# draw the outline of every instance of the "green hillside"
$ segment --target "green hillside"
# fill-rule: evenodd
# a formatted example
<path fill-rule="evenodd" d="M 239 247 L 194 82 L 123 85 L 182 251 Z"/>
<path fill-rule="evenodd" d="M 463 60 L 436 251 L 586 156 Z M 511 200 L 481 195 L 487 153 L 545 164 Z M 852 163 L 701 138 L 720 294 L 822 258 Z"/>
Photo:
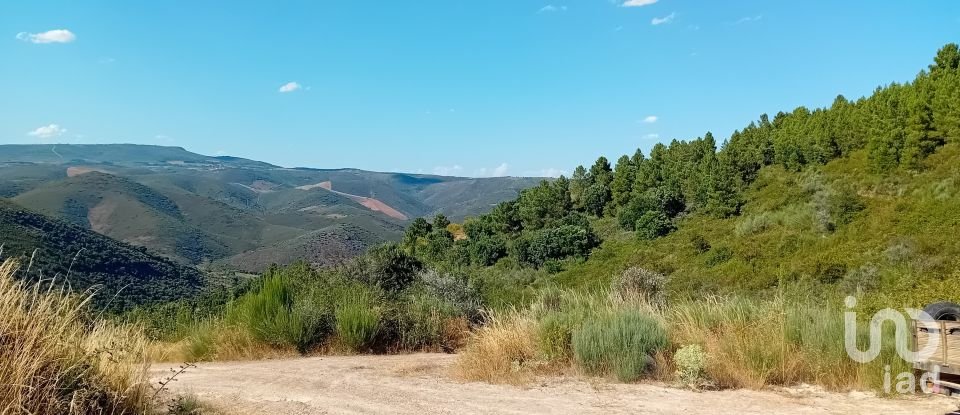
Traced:
<path fill-rule="evenodd" d="M 94 300 L 97 306 L 117 310 L 128 309 L 136 305 L 156 304 L 196 295 L 206 286 L 205 277 L 194 268 L 182 266 L 174 262 L 77 226 L 43 216 L 0 198 L 0 243 L 3 247 L 0 256 L 4 258 L 19 258 L 22 266 L 20 276 L 34 280 L 55 278 L 78 291 L 93 288 L 97 290 Z"/>
<path fill-rule="evenodd" d="M 52 217 L 57 217 L 81 227 L 92 230 L 118 240 L 146 247 L 155 252 L 174 258 L 180 258 L 196 264 L 206 259 L 223 257 L 228 254 L 228 247 L 217 238 L 188 221 L 176 202 L 151 188 L 118 176 L 96 172 L 85 174 L 47 183 L 13 198 L 16 203 Z"/>
<path fill-rule="evenodd" d="M 516 197 L 521 190 L 537 183 L 538 179 L 505 177 L 476 179 L 341 169 L 283 168 L 266 163 L 233 157 L 213 157 L 192 153 L 178 147 L 127 145 L 0 145 L 0 196 L 11 198 L 23 206 L 186 263 L 242 266 L 242 270 L 258 272 L 274 262 L 284 264 L 306 257 L 317 265 L 340 261 L 343 255 L 355 255 L 371 245 L 400 239 L 405 218 L 444 212 L 457 219 L 486 212 L 493 204 Z"/>
<path fill-rule="evenodd" d="M 547 286 L 607 288 L 612 277 L 635 265 L 665 274 L 673 297 L 699 297 L 716 294 L 759 293 L 822 297 L 858 294 L 870 306 L 919 306 L 937 299 L 960 299 L 960 245 L 953 240 L 960 229 L 960 193 L 960 51 L 954 43 L 941 48 L 932 64 L 911 82 L 880 87 L 870 96 L 851 101 L 840 95 L 829 108 L 798 108 L 750 123 L 719 146 L 710 132 L 697 139 L 656 145 L 647 156 L 640 151 L 619 157 L 614 166 L 603 156 L 588 168 L 578 167 L 571 176 L 523 191 L 518 199 L 500 204 L 490 213 L 462 223 L 467 238 L 455 241 L 445 218 L 413 221 L 403 241 L 406 249 L 438 267 L 467 269 L 486 282 L 494 301 L 509 303 L 531 298 L 532 290 Z"/>

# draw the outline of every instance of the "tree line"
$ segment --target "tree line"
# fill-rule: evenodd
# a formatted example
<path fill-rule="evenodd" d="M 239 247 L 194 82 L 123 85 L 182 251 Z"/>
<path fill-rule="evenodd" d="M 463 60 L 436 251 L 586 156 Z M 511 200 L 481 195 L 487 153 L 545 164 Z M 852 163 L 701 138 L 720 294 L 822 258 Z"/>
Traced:
<path fill-rule="evenodd" d="M 520 265 L 543 267 L 569 257 L 585 257 L 600 242 L 590 225 L 590 217 L 613 217 L 624 230 L 635 231 L 639 238 L 654 239 L 672 231 L 678 218 L 695 212 L 723 218 L 738 214 L 744 202 L 743 194 L 764 166 L 779 165 L 790 171 L 800 171 L 865 149 L 871 170 L 878 174 L 921 169 L 924 158 L 946 143 L 960 141 L 960 49 L 952 42 L 941 48 L 927 70 L 922 70 L 913 81 L 878 87 L 871 96 L 851 101 L 840 94 L 828 108 L 809 109 L 802 106 L 790 112 L 779 112 L 771 118 L 767 114 L 734 133 L 719 146 L 711 132 L 693 140 L 656 144 L 646 156 L 639 148 L 634 154 L 620 156 L 613 165 L 601 155 L 589 168 L 578 166 L 570 178 L 562 177 L 525 190 L 514 200 L 500 203 L 490 213 L 465 220 L 461 229 L 439 214 L 430 222 L 423 218 L 412 221 L 401 244 L 409 251 L 430 261 L 464 265 L 490 266 L 505 257 L 512 257 Z"/>

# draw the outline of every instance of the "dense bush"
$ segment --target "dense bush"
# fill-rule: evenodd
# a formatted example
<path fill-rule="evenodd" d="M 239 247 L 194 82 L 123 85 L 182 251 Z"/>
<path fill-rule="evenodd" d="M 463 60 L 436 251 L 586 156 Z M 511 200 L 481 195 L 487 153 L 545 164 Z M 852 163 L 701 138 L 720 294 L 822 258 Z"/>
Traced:
<path fill-rule="evenodd" d="M 573 334 L 572 341 L 574 355 L 577 363 L 589 373 L 601 375 L 613 374 L 621 381 L 632 381 L 641 377 L 653 365 L 653 356 L 667 346 L 667 333 L 659 321 L 652 316 L 639 311 L 628 310 L 609 315 L 596 317 L 585 322 L 582 327 Z"/>

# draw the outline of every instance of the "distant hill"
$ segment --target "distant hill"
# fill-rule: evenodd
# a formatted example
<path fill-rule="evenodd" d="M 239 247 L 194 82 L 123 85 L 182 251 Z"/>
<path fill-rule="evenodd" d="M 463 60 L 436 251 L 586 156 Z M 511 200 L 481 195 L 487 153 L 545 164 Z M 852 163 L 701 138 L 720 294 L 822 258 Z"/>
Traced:
<path fill-rule="evenodd" d="M 54 278 L 58 281 L 68 284 L 77 291 L 95 288 L 94 304 L 114 310 L 127 309 L 134 306 L 164 302 L 194 295 L 200 292 L 206 284 L 205 276 L 194 268 L 179 264 L 166 258 L 148 253 L 145 249 L 122 243 L 83 228 L 36 213 L 0 198 L 0 259 L 19 258 L 22 266 L 20 275 L 33 280 Z"/>
<path fill-rule="evenodd" d="M 234 157 L 211 157 L 172 147 L 119 144 L 115 145 L 0 145 L 0 195 L 28 208 L 188 264 L 218 263 L 256 272 L 273 262 L 283 263 L 305 257 L 320 265 L 361 252 L 371 245 L 399 238 L 408 219 L 442 213 L 456 220 L 486 212 L 501 201 L 513 199 L 522 190 L 540 182 L 535 178 L 469 178 L 339 169 L 284 168 L 267 163 Z"/>

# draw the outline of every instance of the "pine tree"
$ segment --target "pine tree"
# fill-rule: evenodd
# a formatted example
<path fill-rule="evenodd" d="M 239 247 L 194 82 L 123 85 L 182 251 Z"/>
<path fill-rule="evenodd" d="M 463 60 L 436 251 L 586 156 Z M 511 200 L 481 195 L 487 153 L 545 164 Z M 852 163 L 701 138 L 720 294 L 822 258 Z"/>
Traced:
<path fill-rule="evenodd" d="M 570 180 L 569 189 L 570 198 L 575 210 L 583 210 L 583 196 L 586 190 L 589 186 L 586 169 L 581 165 L 576 167 Z"/>
<path fill-rule="evenodd" d="M 618 209 L 628 203 L 631 196 L 633 184 L 636 176 L 636 167 L 630 157 L 624 155 L 619 158 L 613 172 L 613 179 L 610 186 L 612 197 L 612 208 Z"/>

